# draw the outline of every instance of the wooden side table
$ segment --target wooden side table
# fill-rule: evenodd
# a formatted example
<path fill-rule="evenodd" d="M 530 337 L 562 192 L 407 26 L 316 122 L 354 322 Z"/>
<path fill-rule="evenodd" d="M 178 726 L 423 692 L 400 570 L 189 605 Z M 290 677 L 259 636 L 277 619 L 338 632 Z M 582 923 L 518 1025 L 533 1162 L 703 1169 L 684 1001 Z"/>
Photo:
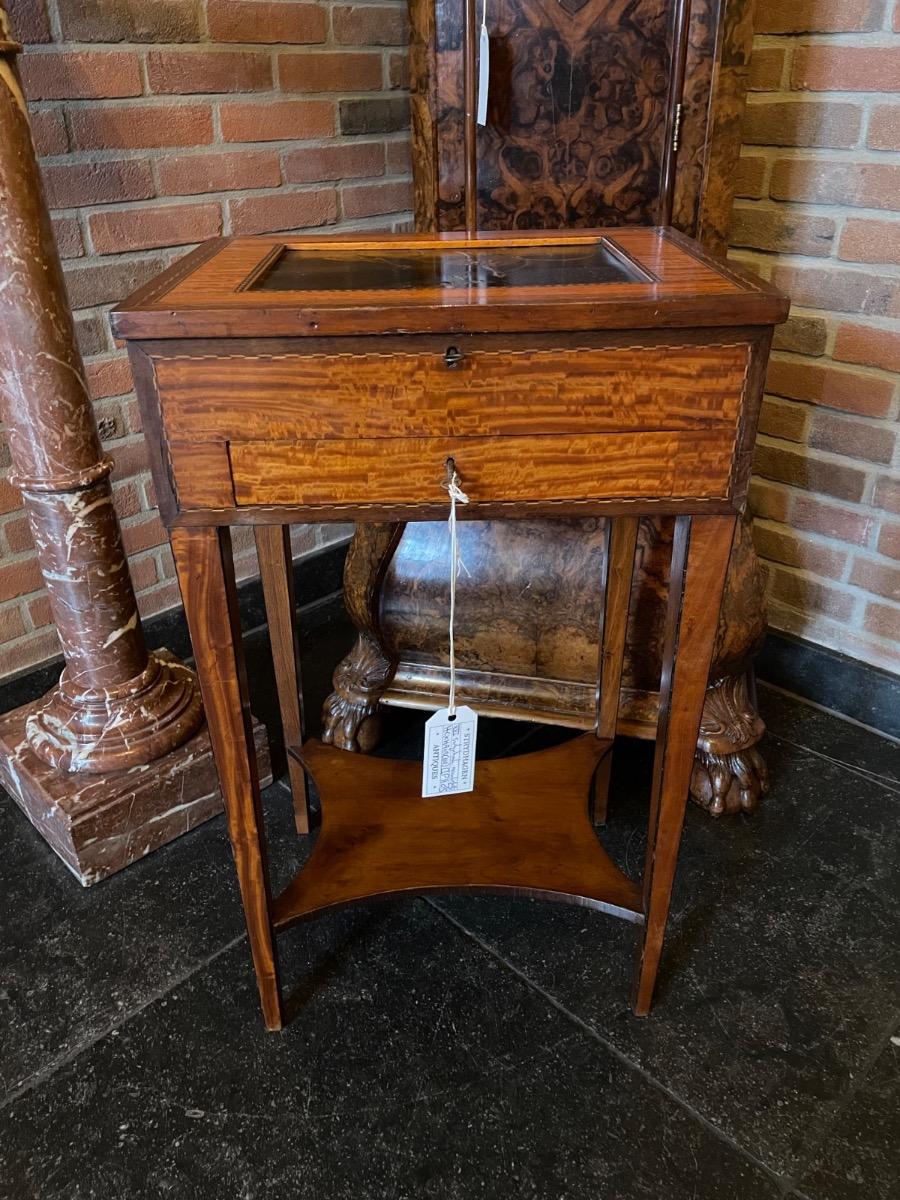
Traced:
<path fill-rule="evenodd" d="M 170 533 L 221 782 L 266 1026 L 283 1025 L 275 936 L 299 920 L 372 896 L 470 890 L 541 896 L 610 912 L 642 928 L 633 1010 L 648 1013 L 660 956 L 700 716 L 734 523 L 744 504 L 772 325 L 786 317 L 786 300 L 756 279 L 709 258 L 698 246 L 669 230 L 633 229 L 610 234 L 506 235 L 280 240 L 256 238 L 208 243 L 139 292 L 114 313 L 114 331 L 128 341 L 161 511 Z M 423 801 L 420 765 L 364 758 L 304 739 L 287 529 L 295 521 L 385 522 L 372 576 L 384 571 L 405 522 L 446 517 L 445 471 L 453 460 L 472 503 L 459 514 L 466 519 L 598 514 L 610 517 L 595 731 L 551 751 L 478 764 L 473 793 Z M 646 866 L 641 884 L 620 872 L 597 841 L 592 822 L 605 808 L 638 517 L 651 512 L 676 516 Z M 236 523 L 256 526 L 299 824 L 305 825 L 305 770 L 318 783 L 323 823 L 309 862 L 279 896 L 271 896 L 228 531 Z"/>

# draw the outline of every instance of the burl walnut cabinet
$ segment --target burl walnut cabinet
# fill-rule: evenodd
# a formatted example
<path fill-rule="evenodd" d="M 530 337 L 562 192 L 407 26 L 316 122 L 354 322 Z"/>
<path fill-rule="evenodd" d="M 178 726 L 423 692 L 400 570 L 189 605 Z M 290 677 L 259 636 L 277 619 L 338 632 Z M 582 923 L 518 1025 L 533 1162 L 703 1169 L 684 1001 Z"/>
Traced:
<path fill-rule="evenodd" d="M 115 312 L 114 331 L 128 342 L 160 506 L 171 540 L 220 777 L 266 1026 L 280 1029 L 284 1018 L 275 935 L 297 922 L 371 896 L 469 890 L 536 896 L 591 907 L 632 921 L 641 932 L 633 1002 L 636 1015 L 648 1013 L 659 962 L 696 741 L 734 528 L 743 509 L 772 325 L 786 316 L 785 299 L 761 282 L 717 262 L 674 230 L 631 228 L 612 235 L 578 234 L 397 237 L 393 239 L 236 239 L 203 246 Z M 381 531 L 370 541 L 369 578 L 380 579 L 408 523 L 447 518 L 447 476 L 457 473 L 470 500 L 459 516 L 507 528 L 550 516 L 603 521 L 594 587 L 599 595 L 590 731 L 550 751 L 476 764 L 474 792 L 422 799 L 421 765 L 349 754 L 304 736 L 288 530 L 291 522 L 355 520 Z M 641 882 L 629 877 L 603 850 L 592 824 L 604 821 L 640 517 L 663 517 L 674 526 L 662 641 L 660 697 L 645 868 Z M 315 780 L 321 803 L 321 826 L 307 863 L 277 897 L 271 891 L 230 549 L 230 525 L 256 527 L 299 828 L 307 828 L 305 771 Z"/>
<path fill-rule="evenodd" d="M 491 48 L 488 124 L 477 132 L 477 225 L 484 230 L 671 224 L 720 253 L 726 245 L 752 31 L 750 0 L 510 0 L 486 6 Z M 600 609 L 595 581 L 601 568 L 606 534 L 602 518 L 470 524 L 462 532 L 466 574 L 460 579 L 458 645 L 462 696 L 499 715 L 589 728 Z M 406 529 L 386 567 L 378 548 L 386 533 L 370 525 L 358 527 L 347 562 L 344 594 L 359 631 L 358 642 L 335 674 L 335 689 L 325 708 L 326 737 L 344 749 L 372 749 L 378 740 L 380 703 L 429 708 L 445 702 L 448 684 L 444 620 L 447 602 L 447 579 L 432 569 L 445 533 L 439 524 L 419 523 Z M 693 797 L 714 814 L 753 808 L 766 785 L 765 766 L 755 747 L 764 730 L 747 689 L 747 668 L 765 632 L 764 586 L 746 523 L 737 528 L 692 783 Z M 464 228 L 463 4 L 456 0 L 411 0 L 411 78 L 416 224 L 421 231 Z M 642 521 L 624 668 L 620 728 L 625 733 L 654 736 L 673 522 L 648 517 Z"/>

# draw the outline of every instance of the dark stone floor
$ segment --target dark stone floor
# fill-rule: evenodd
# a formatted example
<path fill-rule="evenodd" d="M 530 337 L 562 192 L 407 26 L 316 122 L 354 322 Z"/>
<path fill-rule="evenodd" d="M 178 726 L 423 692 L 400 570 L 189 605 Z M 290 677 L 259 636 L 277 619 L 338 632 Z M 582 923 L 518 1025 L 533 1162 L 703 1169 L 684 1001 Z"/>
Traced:
<path fill-rule="evenodd" d="M 151 1197 L 298 1200 L 513 1200 L 763 1200 L 786 1195 L 818 1200 L 887 1200 L 900 1195 L 900 757 L 895 744 L 763 688 L 773 789 L 758 815 L 715 822 L 691 807 L 656 1007 L 648 1021 L 635 1021 L 626 1006 L 636 930 L 588 910 L 496 898 L 423 900 L 364 906 L 295 929 L 281 940 L 284 972 L 298 1016 L 280 1036 L 262 1029 L 224 826 L 221 817 L 92 890 L 81 890 L 11 802 L 0 803 L 0 1197 L 71 1200 Z M 617 751 L 610 819 L 603 835 L 615 859 L 637 872 L 643 853 L 646 803 L 628 792 L 648 778 L 648 746 L 624 741 Z M 324 607 L 313 624 L 307 670 L 314 713 L 347 630 Z M 306 851 L 292 831 L 289 796 L 280 782 L 266 793 L 277 887 Z M 566 736 L 559 731 L 484 721 L 480 752 L 520 751 Z M 269 720 L 272 689 L 262 636 L 249 637 L 256 712 Z M 413 755 L 421 738 L 421 718 L 397 712 L 390 717 L 388 751 Z"/>

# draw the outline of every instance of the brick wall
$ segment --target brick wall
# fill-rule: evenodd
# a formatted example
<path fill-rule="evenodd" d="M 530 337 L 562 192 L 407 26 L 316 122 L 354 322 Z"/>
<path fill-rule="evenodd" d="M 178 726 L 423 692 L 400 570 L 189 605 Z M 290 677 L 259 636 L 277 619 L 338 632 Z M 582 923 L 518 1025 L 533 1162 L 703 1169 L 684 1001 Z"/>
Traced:
<path fill-rule="evenodd" d="M 126 357 L 111 341 L 105 311 L 115 302 L 202 239 L 219 235 L 307 229 L 391 228 L 407 224 L 411 202 L 404 0 L 357 4 L 305 0 L 6 0 L 14 34 L 26 46 L 20 65 L 71 299 L 104 445 L 115 459 L 114 491 L 141 611 L 146 616 L 179 602 L 171 559 L 157 515 Z M 7 483 L 8 452 L 0 437 L 0 677 L 59 652 L 19 493 Z M 329 526 L 297 532 L 298 552 L 341 531 Z M 246 537 L 237 541 L 239 575 L 255 571 L 253 548 Z"/>
<path fill-rule="evenodd" d="M 733 253 L 793 295 L 792 319 L 778 334 L 769 376 L 752 490 L 756 545 L 767 567 L 771 625 L 896 672 L 900 669 L 900 445 L 897 435 L 900 350 L 900 0 L 757 0 L 756 35 L 732 237 Z"/>

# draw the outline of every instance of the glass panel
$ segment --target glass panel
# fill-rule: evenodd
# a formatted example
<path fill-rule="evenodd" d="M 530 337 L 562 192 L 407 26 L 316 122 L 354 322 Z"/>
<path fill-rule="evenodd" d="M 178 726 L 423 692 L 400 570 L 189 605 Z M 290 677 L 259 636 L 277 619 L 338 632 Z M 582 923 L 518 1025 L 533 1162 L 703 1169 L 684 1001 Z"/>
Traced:
<path fill-rule="evenodd" d="M 252 285 L 251 290 L 276 291 L 351 291 L 527 287 L 634 282 L 647 282 L 643 272 L 612 253 L 601 242 L 584 245 L 511 248 L 420 250 L 408 247 L 378 250 L 286 250 L 270 270 Z"/>

